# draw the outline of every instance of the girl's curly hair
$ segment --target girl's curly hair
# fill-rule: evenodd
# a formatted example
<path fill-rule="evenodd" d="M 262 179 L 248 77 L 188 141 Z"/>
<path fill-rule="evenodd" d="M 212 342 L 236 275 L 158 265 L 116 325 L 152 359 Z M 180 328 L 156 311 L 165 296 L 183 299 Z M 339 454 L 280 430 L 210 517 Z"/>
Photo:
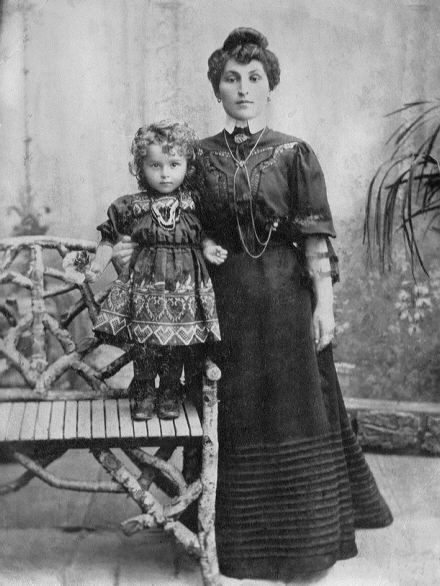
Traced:
<path fill-rule="evenodd" d="M 162 120 L 147 126 L 143 126 L 139 128 L 134 137 L 131 146 L 131 153 L 133 157 L 129 164 L 130 173 L 137 178 L 139 189 L 148 190 L 149 186 L 146 180 L 143 169 L 143 162 L 148 153 L 148 147 L 152 144 L 162 146 L 162 152 L 170 154 L 175 152 L 187 159 L 187 170 L 183 186 L 190 187 L 192 178 L 195 174 L 196 164 L 195 148 L 198 139 L 196 133 L 187 123 L 173 120 Z"/>
<path fill-rule="evenodd" d="M 228 60 L 233 59 L 242 64 L 247 64 L 252 60 L 256 60 L 261 62 L 267 76 L 269 84 L 269 89 L 272 90 L 277 86 L 280 80 L 280 67 L 278 59 L 274 53 L 268 49 L 268 42 L 266 37 L 261 33 L 254 29 L 246 27 L 240 27 L 232 31 L 226 39 L 222 47 L 213 52 L 209 58 L 208 63 L 208 78 L 212 85 L 215 94 L 218 95 L 220 82 L 223 71 Z"/>

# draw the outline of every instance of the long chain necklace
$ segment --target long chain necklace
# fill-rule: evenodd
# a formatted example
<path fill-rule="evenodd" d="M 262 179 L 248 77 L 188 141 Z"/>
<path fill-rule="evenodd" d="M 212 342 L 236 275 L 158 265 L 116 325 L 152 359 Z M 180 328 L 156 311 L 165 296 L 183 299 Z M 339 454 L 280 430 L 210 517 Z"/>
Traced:
<path fill-rule="evenodd" d="M 233 153 L 228 142 L 225 130 L 223 132 L 226 145 L 231 156 L 236 165 L 236 169 L 234 173 L 233 182 L 233 193 L 235 212 L 238 231 L 243 248 L 245 251 L 251 258 L 256 259 L 260 258 L 266 250 L 272 235 L 274 228 L 273 224 L 270 226 L 268 235 L 265 241 L 258 236 L 253 209 L 252 193 L 251 182 L 248 169 L 246 164 L 256 149 L 266 129 L 266 126 L 261 132 L 255 144 L 246 158 L 242 160 L 237 158 Z M 249 190 L 249 204 L 252 226 L 254 235 L 257 241 L 262 246 L 262 250 L 259 253 L 255 254 L 251 252 L 246 244 L 243 233 L 238 214 L 236 181 L 240 169 L 244 170 Z"/>

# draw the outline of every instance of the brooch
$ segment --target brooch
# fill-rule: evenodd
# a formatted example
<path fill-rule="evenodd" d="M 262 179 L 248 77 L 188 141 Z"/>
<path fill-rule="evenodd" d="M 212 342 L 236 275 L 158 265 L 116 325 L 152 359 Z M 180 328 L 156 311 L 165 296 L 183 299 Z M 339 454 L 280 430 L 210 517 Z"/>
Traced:
<path fill-rule="evenodd" d="M 249 136 L 243 133 L 239 133 L 239 134 L 234 135 L 234 142 L 237 144 L 241 144 L 248 140 L 249 138 Z"/>

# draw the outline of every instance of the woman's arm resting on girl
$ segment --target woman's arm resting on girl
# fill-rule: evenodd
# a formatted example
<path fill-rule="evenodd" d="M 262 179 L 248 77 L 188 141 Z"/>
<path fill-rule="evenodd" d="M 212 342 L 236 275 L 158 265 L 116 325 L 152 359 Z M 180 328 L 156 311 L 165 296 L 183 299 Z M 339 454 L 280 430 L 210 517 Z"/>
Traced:
<path fill-rule="evenodd" d="M 113 253 L 113 247 L 110 243 L 106 242 L 102 242 L 98 244 L 95 256 L 91 264 L 89 271 L 87 271 L 86 278 L 89 281 L 94 282 L 102 274 L 109 263 L 112 257 Z"/>
<path fill-rule="evenodd" d="M 320 236 L 308 236 L 305 245 L 307 267 L 312 280 L 316 298 L 316 305 L 313 316 L 313 332 L 317 351 L 320 351 L 328 345 L 332 340 L 334 336 L 335 324 L 333 308 L 333 290 L 331 276 L 331 270 L 326 239 Z"/>
<path fill-rule="evenodd" d="M 131 240 L 130 236 L 124 236 L 121 240 L 114 245 L 112 251 L 112 256 L 111 260 L 117 273 L 120 273 L 123 268 L 129 263 L 133 253 L 137 246 L 137 244 Z"/>

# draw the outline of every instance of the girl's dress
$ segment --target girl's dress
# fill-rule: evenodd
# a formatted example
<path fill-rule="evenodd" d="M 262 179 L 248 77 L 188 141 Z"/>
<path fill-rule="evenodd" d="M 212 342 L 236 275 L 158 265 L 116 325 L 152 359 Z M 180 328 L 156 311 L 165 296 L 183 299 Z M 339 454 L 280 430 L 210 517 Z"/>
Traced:
<path fill-rule="evenodd" d="M 206 233 L 229 251 L 227 262 L 211 269 L 222 335 L 222 355 L 216 357 L 222 371 L 219 393 L 219 472 L 216 516 L 217 543 L 221 573 L 239 578 L 270 579 L 288 581 L 298 574 L 323 570 L 336 562 L 357 555 L 354 527 L 382 527 L 391 523 L 392 516 L 378 489 L 352 430 L 341 395 L 330 346 L 317 356 L 311 333 L 313 298 L 311 285 L 305 270 L 304 237 L 314 234 L 335 237 L 322 171 L 311 148 L 299 139 L 267 129 L 244 167 L 233 160 L 247 158 L 261 133 L 254 134 L 236 150 L 231 138 L 229 151 L 224 132 L 201 141 L 199 155 L 201 176 L 205 182 L 202 204 L 202 220 Z M 259 258 L 251 258 L 244 250 L 243 242 L 256 257 L 262 250 L 271 226 L 274 230 L 265 251 Z"/>
<path fill-rule="evenodd" d="M 102 241 L 113 245 L 126 234 L 139 244 L 130 264 L 112 285 L 109 294 L 103 302 L 94 330 L 116 340 L 130 342 L 163 346 L 184 346 L 220 340 L 220 333 L 212 284 L 201 251 L 201 224 L 195 213 L 196 204 L 194 195 L 189 191 L 181 189 L 171 194 L 164 195 L 146 191 L 120 197 L 108 208 L 108 220 L 97 227 L 102 235 Z"/>

